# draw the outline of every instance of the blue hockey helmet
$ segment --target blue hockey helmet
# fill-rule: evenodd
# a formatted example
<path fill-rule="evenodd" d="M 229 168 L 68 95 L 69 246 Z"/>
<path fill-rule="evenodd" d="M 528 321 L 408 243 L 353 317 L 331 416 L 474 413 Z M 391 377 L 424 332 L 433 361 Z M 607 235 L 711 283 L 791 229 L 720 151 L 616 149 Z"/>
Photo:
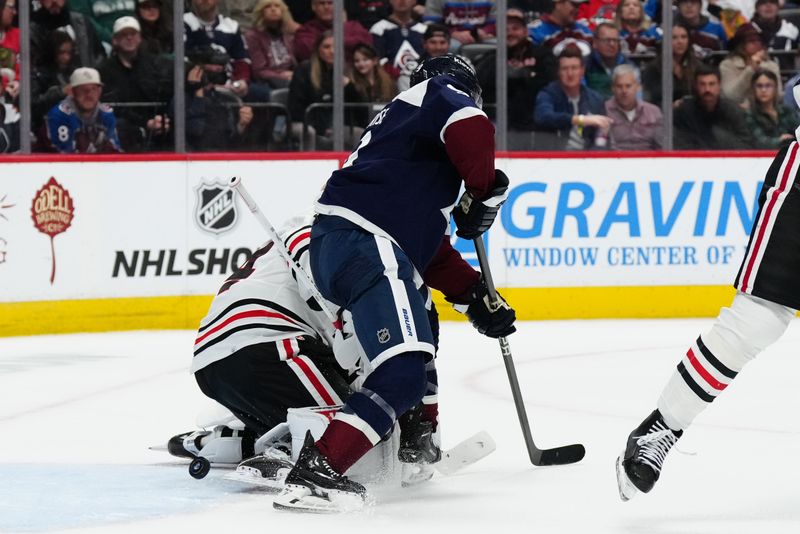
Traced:
<path fill-rule="evenodd" d="M 412 73 L 410 79 L 410 86 L 414 86 L 423 81 L 439 75 L 445 75 L 453 78 L 466 90 L 480 108 L 482 105 L 482 90 L 478 81 L 475 69 L 469 61 L 465 58 L 455 54 L 449 53 L 441 56 L 426 59 L 420 63 Z"/>

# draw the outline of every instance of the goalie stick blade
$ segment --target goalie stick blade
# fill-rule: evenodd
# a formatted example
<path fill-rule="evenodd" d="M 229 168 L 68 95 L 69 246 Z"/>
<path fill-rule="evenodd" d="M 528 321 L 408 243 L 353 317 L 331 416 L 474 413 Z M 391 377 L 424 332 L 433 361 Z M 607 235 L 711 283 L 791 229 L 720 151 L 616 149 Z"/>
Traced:
<path fill-rule="evenodd" d="M 441 460 L 433 465 L 437 471 L 444 475 L 450 475 L 465 467 L 473 464 L 492 453 L 496 448 L 496 444 L 490 435 L 486 431 L 482 431 L 464 440 L 452 448 L 443 452 Z"/>
<path fill-rule="evenodd" d="M 585 455 L 585 447 L 581 444 L 574 444 L 561 447 L 536 451 L 538 455 L 531 455 L 531 461 L 534 465 L 539 466 L 566 465 L 576 463 L 583 459 Z"/>

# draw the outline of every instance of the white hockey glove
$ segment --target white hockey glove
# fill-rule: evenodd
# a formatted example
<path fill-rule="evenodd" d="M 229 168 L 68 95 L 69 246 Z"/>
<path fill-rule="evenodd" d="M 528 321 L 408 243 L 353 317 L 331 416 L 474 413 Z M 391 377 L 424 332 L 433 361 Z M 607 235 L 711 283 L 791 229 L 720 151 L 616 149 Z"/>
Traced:
<path fill-rule="evenodd" d="M 350 311 L 344 310 L 341 316 L 342 329 L 334 331 L 333 342 L 333 350 L 335 358 L 339 366 L 348 371 L 352 372 L 359 367 L 359 364 L 363 355 L 366 362 L 366 357 L 355 333 L 352 317 Z"/>

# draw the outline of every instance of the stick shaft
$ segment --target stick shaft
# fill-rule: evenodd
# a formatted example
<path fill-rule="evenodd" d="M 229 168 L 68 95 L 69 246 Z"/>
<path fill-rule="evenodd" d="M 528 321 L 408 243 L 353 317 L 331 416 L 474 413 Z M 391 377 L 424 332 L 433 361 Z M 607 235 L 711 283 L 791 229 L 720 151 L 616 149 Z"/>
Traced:
<path fill-rule="evenodd" d="M 274 243 L 274 247 L 277 251 L 287 262 L 291 269 L 295 272 L 298 282 L 304 285 L 309 291 L 314 299 L 320 306 L 323 312 L 335 327 L 339 324 L 337 317 L 329 308 L 326 301 L 317 288 L 314 283 L 306 272 L 292 257 L 275 229 L 260 209 L 254 198 L 249 193 L 239 176 L 232 178 L 229 185 L 233 189 L 238 193 L 248 208 L 262 226 L 268 236 Z"/>
<path fill-rule="evenodd" d="M 529 455 L 533 462 L 537 463 L 540 452 L 534 443 L 526 410 L 521 392 L 513 359 L 508 341 L 505 337 L 500 337 L 499 342 L 504 363 L 516 409 L 521 428 Z M 487 288 L 489 296 L 493 303 L 497 301 L 497 295 L 482 238 L 473 239 L 480 266 Z"/>

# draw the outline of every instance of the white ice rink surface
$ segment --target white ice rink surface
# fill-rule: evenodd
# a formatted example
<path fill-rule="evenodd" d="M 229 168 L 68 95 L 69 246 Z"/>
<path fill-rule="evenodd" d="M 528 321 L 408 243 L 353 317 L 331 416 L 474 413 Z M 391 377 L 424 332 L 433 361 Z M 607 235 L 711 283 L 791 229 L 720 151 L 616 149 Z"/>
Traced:
<path fill-rule="evenodd" d="M 543 448 L 582 441 L 587 447 L 587 458 L 573 466 L 538 468 L 529 465 L 497 343 L 478 335 L 466 323 L 443 323 L 439 361 L 441 419 L 445 448 L 484 428 L 499 445 L 495 454 L 450 477 L 437 476 L 428 484 L 412 489 L 372 488 L 378 504 L 362 513 L 339 516 L 319 516 L 283 513 L 272 510 L 271 495 L 220 478 L 224 471 L 215 470 L 202 482 L 189 477 L 185 463 L 146 448 L 192 428 L 203 398 L 188 371 L 194 333 L 186 331 L 66 335 L 0 339 L 0 532 L 78 531 L 104 533 L 204 532 L 420 534 L 445 532 L 625 534 L 800 533 L 800 397 L 798 393 L 800 326 L 795 322 L 784 337 L 748 367 L 718 401 L 702 414 L 669 456 L 661 481 L 652 493 L 624 504 L 618 499 L 613 463 L 631 429 L 653 409 L 659 392 L 691 341 L 712 323 L 705 320 L 573 321 L 525 323 L 510 340 L 537 444 Z"/>

